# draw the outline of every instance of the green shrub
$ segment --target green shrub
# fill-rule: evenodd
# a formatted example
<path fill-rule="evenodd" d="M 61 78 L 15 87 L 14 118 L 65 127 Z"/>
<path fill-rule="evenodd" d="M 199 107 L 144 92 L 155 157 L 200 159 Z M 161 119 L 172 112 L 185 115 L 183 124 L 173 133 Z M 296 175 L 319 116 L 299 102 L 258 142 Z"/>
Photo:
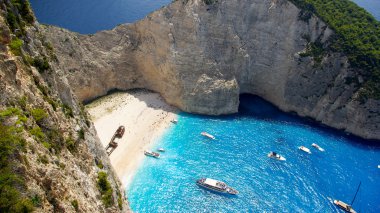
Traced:
<path fill-rule="evenodd" d="M 77 146 L 75 141 L 70 137 L 66 140 L 66 146 L 68 150 L 72 153 L 74 153 L 76 150 Z"/>
<path fill-rule="evenodd" d="M 22 192 L 26 191 L 25 182 L 23 177 L 14 172 L 16 165 L 14 157 L 18 151 L 18 150 L 22 149 L 23 140 L 15 130 L 15 128 L 9 126 L 5 126 L 0 123 L 0 212 L 32 212 L 34 208 L 32 202 L 28 198 L 24 197 Z"/>
<path fill-rule="evenodd" d="M 35 66 L 40 73 L 44 73 L 46 71 L 50 69 L 50 64 L 49 66 L 48 59 L 45 57 L 37 57 L 32 60 L 32 65 Z"/>
<path fill-rule="evenodd" d="M 55 128 L 50 129 L 46 130 L 46 135 L 51 146 L 56 152 L 60 152 L 65 145 L 65 141 L 63 136 L 61 132 L 57 129 Z"/>
<path fill-rule="evenodd" d="M 51 150 L 49 149 L 53 146 L 49 143 L 44 141 L 43 143 L 42 141 L 42 144 L 46 149 Z"/>
<path fill-rule="evenodd" d="M 41 155 L 39 155 L 37 160 L 42 163 L 44 164 L 48 164 L 49 162 L 48 157 L 45 155 L 39 156 Z"/>
<path fill-rule="evenodd" d="M 97 185 L 102 197 L 103 204 L 107 207 L 109 207 L 113 205 L 113 197 L 112 195 L 113 191 L 111 186 L 108 180 L 107 179 L 107 173 L 103 172 L 99 172 L 98 174 L 98 178 Z"/>
<path fill-rule="evenodd" d="M 17 108 L 13 107 L 10 107 L 5 110 L 1 111 L 0 112 L 0 119 L 1 119 L 11 116 L 15 115 L 19 115 L 21 114 L 21 110 Z"/>
<path fill-rule="evenodd" d="M 64 113 L 66 116 L 67 117 L 74 117 L 73 111 L 71 107 L 66 104 L 62 104 L 62 108 Z"/>
<path fill-rule="evenodd" d="M 117 190 L 118 201 L 117 199 L 118 203 L 118 206 L 121 211 L 123 208 L 123 201 L 121 193 L 118 191 Z"/>
<path fill-rule="evenodd" d="M 11 0 L 12 5 L 15 7 L 16 7 L 22 18 L 26 23 L 31 24 L 34 22 L 34 16 L 31 9 L 30 4 L 28 0 Z"/>
<path fill-rule="evenodd" d="M 78 135 L 81 140 L 84 140 L 85 138 L 85 133 L 83 128 L 82 128 L 78 131 Z"/>
<path fill-rule="evenodd" d="M 48 115 L 45 111 L 44 109 L 40 108 L 36 108 L 32 110 L 31 109 L 31 114 L 34 119 L 38 124 L 42 122 L 43 120 L 44 119 L 48 117 Z"/>
<path fill-rule="evenodd" d="M 25 110 L 27 105 L 27 97 L 26 96 L 22 96 L 22 97 L 18 99 L 18 104 L 21 108 Z"/>
<path fill-rule="evenodd" d="M 34 139 L 40 142 L 44 142 L 42 141 L 46 139 L 46 136 L 42 131 L 40 127 L 37 126 L 29 130 L 29 133 L 34 136 Z"/>
<path fill-rule="evenodd" d="M 20 56 L 21 54 L 21 48 L 23 44 L 23 41 L 22 40 L 18 38 L 13 38 L 9 45 L 9 46 L 11 50 L 11 52 L 15 55 Z"/>
<path fill-rule="evenodd" d="M 104 165 L 103 165 L 101 160 L 96 160 L 96 164 L 99 169 L 103 169 L 104 167 Z"/>
<path fill-rule="evenodd" d="M 71 203 L 75 210 L 78 211 L 79 209 L 79 204 L 77 200 L 73 200 Z"/>
<path fill-rule="evenodd" d="M 312 42 L 307 44 L 306 52 L 300 54 L 301 57 L 305 57 L 309 56 L 313 57 L 314 60 L 317 65 L 320 64 L 323 58 L 323 57 L 326 53 L 325 48 L 324 50 L 323 45 L 321 42 L 317 41 L 316 42 Z"/>
<path fill-rule="evenodd" d="M 7 22 L 9 26 L 13 33 L 14 32 L 16 28 L 17 29 L 19 28 L 18 24 L 18 20 L 14 13 L 10 10 L 8 10 L 6 18 Z"/>
<path fill-rule="evenodd" d="M 32 204 L 37 207 L 40 207 L 41 205 L 42 200 L 41 199 L 39 196 L 40 195 L 36 195 L 32 197 L 31 200 Z"/>

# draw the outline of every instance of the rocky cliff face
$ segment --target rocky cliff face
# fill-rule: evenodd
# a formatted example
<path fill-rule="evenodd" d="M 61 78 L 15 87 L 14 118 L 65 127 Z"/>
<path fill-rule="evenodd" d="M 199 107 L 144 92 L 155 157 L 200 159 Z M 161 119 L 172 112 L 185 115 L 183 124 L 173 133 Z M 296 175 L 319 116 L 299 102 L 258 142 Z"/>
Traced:
<path fill-rule="evenodd" d="M 29 212 L 33 210 L 37 212 L 114 212 L 129 211 L 124 201 L 121 185 L 111 166 L 108 158 L 91 121 L 87 120 L 87 114 L 78 103 L 63 72 L 59 68 L 53 48 L 41 32 L 38 24 L 34 25 L 32 19 L 26 21 L 28 8 L 24 5 L 26 1 L 6 1 L 0 1 L 0 146 L 1 154 L 0 172 L 1 176 L 0 203 L 0 212 Z M 100 174 L 107 174 L 102 183 L 108 183 L 107 192 L 101 193 L 99 182 Z"/>
<path fill-rule="evenodd" d="M 59 64 L 75 93 L 82 102 L 105 94 L 112 89 L 146 88 L 159 92 L 168 102 L 187 112 L 216 115 L 237 112 L 239 103 L 239 94 L 248 93 L 259 95 L 287 112 L 294 112 L 305 117 L 310 117 L 326 125 L 349 132 L 367 139 L 380 139 L 380 101 L 370 99 L 358 102 L 358 89 L 355 83 L 361 81 L 358 70 L 351 69 L 347 59 L 343 54 L 328 52 L 318 55 L 310 54 L 316 43 L 323 47 L 329 46 L 329 38 L 335 34 L 324 22 L 314 16 L 308 18 L 302 17 L 302 11 L 287 0 L 247 0 L 235 1 L 221 0 L 207 6 L 202 0 L 179 0 L 149 15 L 144 19 L 134 24 L 121 25 L 110 31 L 105 31 L 90 35 L 81 35 L 54 27 L 44 27 L 44 32 L 56 48 Z"/>

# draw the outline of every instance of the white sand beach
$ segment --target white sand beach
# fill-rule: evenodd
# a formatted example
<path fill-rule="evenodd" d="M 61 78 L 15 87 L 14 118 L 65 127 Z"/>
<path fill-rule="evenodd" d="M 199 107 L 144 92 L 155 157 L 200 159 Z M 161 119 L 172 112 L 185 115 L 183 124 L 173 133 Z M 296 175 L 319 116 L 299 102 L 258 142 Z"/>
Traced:
<path fill-rule="evenodd" d="M 170 125 L 172 125 L 171 120 L 176 119 L 176 109 L 165 103 L 163 99 L 159 94 L 143 90 L 134 90 L 126 92 L 117 92 L 99 99 L 86 106 L 94 124 L 103 146 L 106 147 L 115 132 L 120 125 L 126 126 L 124 136 L 120 139 L 116 139 L 118 146 L 110 156 L 111 163 L 124 186 L 128 186 L 135 173 L 145 156 L 143 151 L 151 147 Z"/>

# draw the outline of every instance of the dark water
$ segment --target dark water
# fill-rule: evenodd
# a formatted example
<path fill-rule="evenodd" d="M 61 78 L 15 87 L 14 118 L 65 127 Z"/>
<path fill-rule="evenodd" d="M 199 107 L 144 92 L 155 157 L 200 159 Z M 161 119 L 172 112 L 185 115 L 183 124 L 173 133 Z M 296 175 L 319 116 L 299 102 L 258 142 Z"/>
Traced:
<path fill-rule="evenodd" d="M 364 8 L 373 15 L 376 19 L 380 21 L 380 0 L 351 0 L 360 6 Z"/>
<path fill-rule="evenodd" d="M 151 12 L 165 5 L 169 4 L 172 0 L 30 0 L 39 22 L 59 26 L 77 32 L 85 34 L 90 34 L 102 30 L 106 30 L 114 28 L 117 25 L 123 23 L 132 23 L 141 19 Z M 380 20 L 380 0 L 353 0 L 359 5 L 365 8 L 379 20 Z"/>
<path fill-rule="evenodd" d="M 361 180 L 362 184 L 353 207 L 360 212 L 380 212 L 380 169 L 376 168 L 380 161 L 380 144 L 376 145 L 366 141 L 347 136 L 331 129 L 322 128 L 317 125 L 281 112 L 263 100 L 252 96 L 243 96 L 239 114 L 219 117 L 200 116 L 183 113 L 179 116 L 178 124 L 172 126 L 153 148 L 163 147 L 167 151 L 158 159 L 146 158 L 127 190 L 127 194 L 132 209 L 136 212 L 340 212 L 332 202 L 334 198 L 350 203 Z M 224 181 L 241 192 L 236 196 L 223 196 L 200 188 L 195 184 L 196 180 L 203 177 L 213 178 Z M 283 162 L 267 158 L 268 151 L 276 151 L 287 159 Z M 200 135 L 203 130 L 215 136 L 217 140 L 211 140 Z M 297 149 L 302 145 L 309 147 L 313 154 L 307 154 Z M 321 152 L 310 145 L 315 142 L 326 150 Z"/>
<path fill-rule="evenodd" d="M 119 24 L 126 23 L 132 23 L 143 18 L 150 13 L 171 2 L 171 0 L 30 0 L 36 16 L 39 22 L 59 26 L 77 32 L 85 34 L 91 34 L 101 30 L 108 30 L 113 28 Z"/>

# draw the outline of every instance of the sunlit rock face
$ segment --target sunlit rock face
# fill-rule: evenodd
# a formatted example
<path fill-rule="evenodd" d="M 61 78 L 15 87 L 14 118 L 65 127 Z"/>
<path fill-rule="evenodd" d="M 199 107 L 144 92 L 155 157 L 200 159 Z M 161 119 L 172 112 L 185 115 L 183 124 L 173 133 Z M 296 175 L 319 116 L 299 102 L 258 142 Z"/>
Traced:
<path fill-rule="evenodd" d="M 346 57 L 340 53 L 326 53 L 320 62 L 309 56 L 305 57 L 300 53 L 307 52 L 307 43 L 319 41 L 326 47 L 329 43 L 329 39 L 334 33 L 324 22 L 314 16 L 307 20 L 300 18 L 300 10 L 287 0 L 245 0 L 235 1 L 221 0 L 208 6 L 201 0 L 193 0 L 183 1 L 179 0 L 157 11 L 137 23 L 119 26 L 112 30 L 99 32 L 93 35 L 81 35 L 54 27 L 47 27 L 43 30 L 53 44 L 60 64 L 71 86 L 80 100 L 87 101 L 102 95 L 113 89 L 146 88 L 160 93 L 168 102 L 187 112 L 214 115 L 225 114 L 237 112 L 239 103 L 239 93 L 249 93 L 259 95 L 285 111 L 291 111 L 305 117 L 310 117 L 324 124 L 338 129 L 342 129 L 365 138 L 380 139 L 380 101 L 370 99 L 361 103 L 357 101 L 358 90 L 352 82 L 359 81 L 358 70 L 351 69 Z"/>

